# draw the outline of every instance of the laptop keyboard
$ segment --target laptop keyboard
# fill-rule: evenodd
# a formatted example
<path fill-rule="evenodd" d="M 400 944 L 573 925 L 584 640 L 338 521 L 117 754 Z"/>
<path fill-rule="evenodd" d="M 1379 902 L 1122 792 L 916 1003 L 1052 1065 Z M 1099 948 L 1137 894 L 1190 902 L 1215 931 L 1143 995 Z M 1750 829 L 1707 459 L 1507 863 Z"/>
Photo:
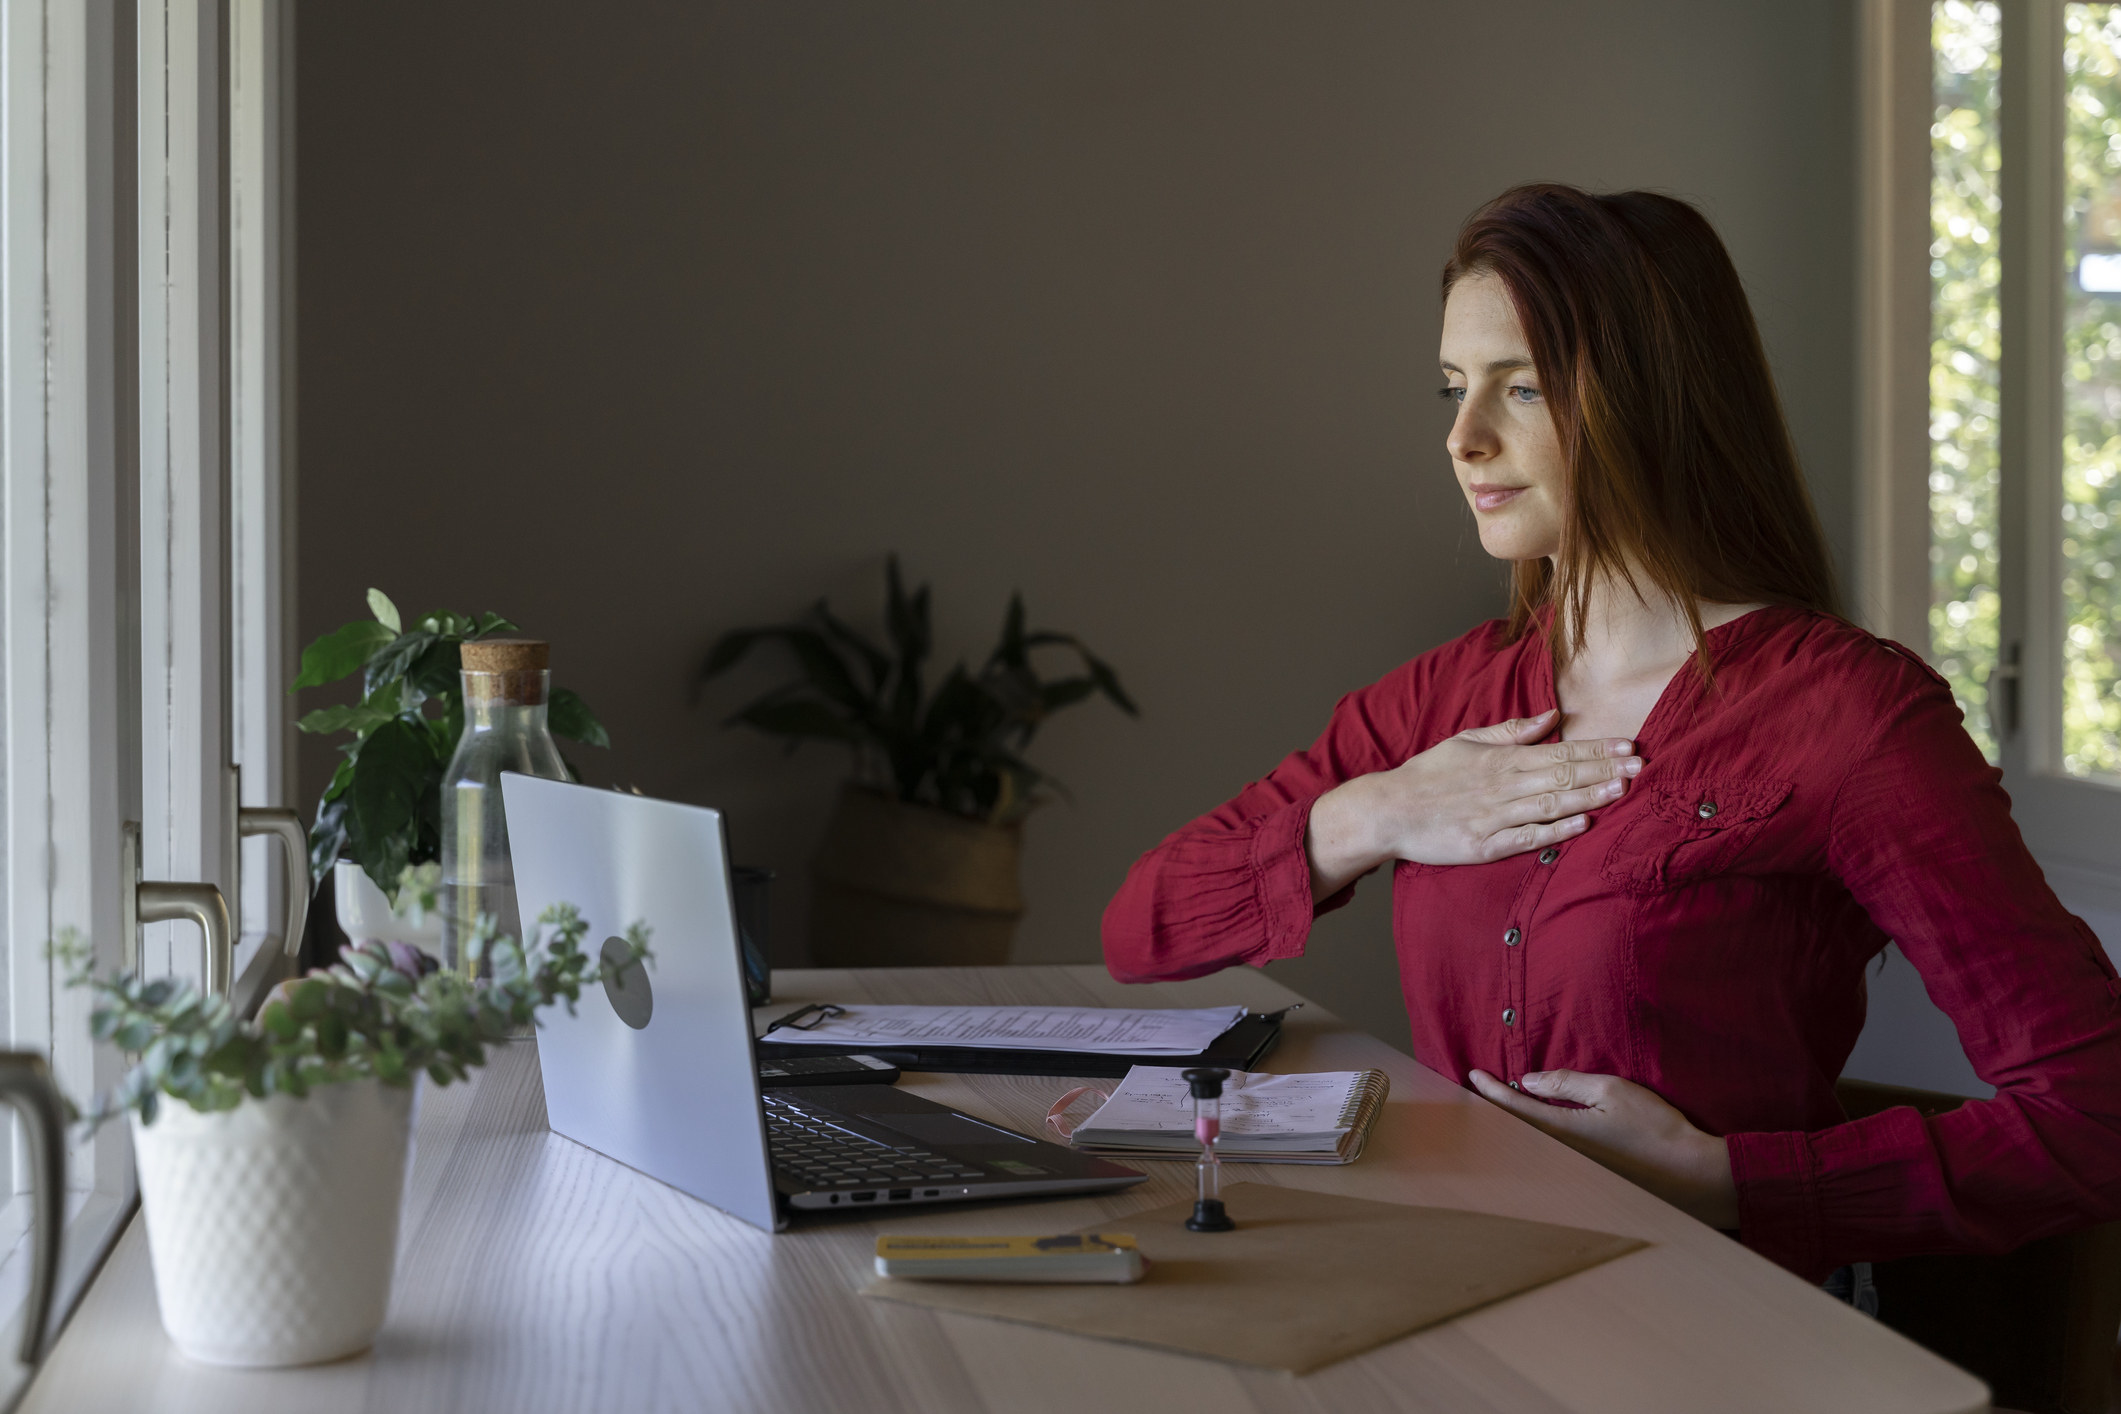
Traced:
<path fill-rule="evenodd" d="M 986 1177 L 983 1170 L 960 1163 L 911 1142 L 892 1144 L 868 1138 L 840 1127 L 770 1091 L 764 1097 L 771 1154 L 776 1171 L 800 1191 L 823 1191 L 901 1187 L 912 1184 L 945 1182 L 958 1183 Z"/>

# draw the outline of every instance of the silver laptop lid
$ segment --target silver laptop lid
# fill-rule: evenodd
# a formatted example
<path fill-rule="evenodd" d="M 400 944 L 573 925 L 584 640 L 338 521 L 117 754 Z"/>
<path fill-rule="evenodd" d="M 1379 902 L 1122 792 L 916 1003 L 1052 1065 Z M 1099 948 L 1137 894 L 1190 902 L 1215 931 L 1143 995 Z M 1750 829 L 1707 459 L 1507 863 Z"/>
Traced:
<path fill-rule="evenodd" d="M 526 930 L 550 903 L 572 902 L 590 925 L 583 946 L 593 957 L 636 920 L 652 929 L 645 987 L 636 971 L 616 999 L 600 987 L 585 991 L 574 1017 L 561 1006 L 549 1009 L 536 1036 L 551 1129 L 765 1230 L 779 1225 L 751 1039 L 751 1021 L 733 915 L 722 818 L 714 810 L 504 773 L 502 789 L 519 906 Z"/>

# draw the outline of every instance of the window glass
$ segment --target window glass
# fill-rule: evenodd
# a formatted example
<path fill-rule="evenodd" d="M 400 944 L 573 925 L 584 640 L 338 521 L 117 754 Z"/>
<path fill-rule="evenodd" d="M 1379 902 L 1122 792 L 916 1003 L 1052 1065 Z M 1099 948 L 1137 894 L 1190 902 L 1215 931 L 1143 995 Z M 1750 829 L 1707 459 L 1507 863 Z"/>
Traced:
<path fill-rule="evenodd" d="M 2121 5 L 2072 3 L 2065 10 L 2063 461 L 2061 469 L 2062 768 L 2072 775 L 2121 776 L 2121 702 L 2115 691 L 2121 672 L 2121 631 L 2114 622 L 2121 599 L 2116 570 L 2121 570 Z"/>
<path fill-rule="evenodd" d="M 2000 60 L 2000 11 L 1996 4 L 1943 0 L 1932 7 L 1934 120 L 1931 129 L 1931 224 L 1932 342 L 1930 386 L 1931 654 L 1966 716 L 1967 727 L 1992 762 L 1998 755 L 1988 710 L 1987 683 L 1998 653 L 1998 430 L 2000 155 L 1997 101 Z"/>

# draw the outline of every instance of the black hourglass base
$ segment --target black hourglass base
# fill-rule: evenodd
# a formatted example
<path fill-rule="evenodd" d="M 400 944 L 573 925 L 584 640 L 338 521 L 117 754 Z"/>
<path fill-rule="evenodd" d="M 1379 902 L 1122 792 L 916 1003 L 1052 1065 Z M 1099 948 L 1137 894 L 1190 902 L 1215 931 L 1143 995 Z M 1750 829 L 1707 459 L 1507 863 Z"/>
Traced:
<path fill-rule="evenodd" d="M 1234 1230 L 1237 1224 L 1228 1216 L 1222 1201 L 1215 1199 L 1201 1199 L 1196 1202 L 1194 1213 L 1184 1224 L 1188 1230 L 1199 1232 L 1217 1232 Z"/>

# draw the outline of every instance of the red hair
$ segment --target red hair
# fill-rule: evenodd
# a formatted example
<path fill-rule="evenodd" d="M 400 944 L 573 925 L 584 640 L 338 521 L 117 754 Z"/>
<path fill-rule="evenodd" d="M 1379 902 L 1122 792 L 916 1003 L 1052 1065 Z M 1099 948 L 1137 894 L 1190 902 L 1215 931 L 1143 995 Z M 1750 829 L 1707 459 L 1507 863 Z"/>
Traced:
<path fill-rule="evenodd" d="M 1524 331 L 1564 457 L 1564 528 L 1556 557 L 1515 562 L 1508 641 L 1521 639 L 1548 605 L 1557 660 L 1583 645 L 1590 584 L 1605 575 L 1643 595 L 1650 588 L 1674 599 L 1692 627 L 1700 671 L 1711 673 L 1697 602 L 1782 604 L 1840 615 L 1833 573 L 1743 286 L 1719 237 L 1698 210 L 1675 198 L 1641 190 L 1598 196 L 1562 184 L 1515 187 L 1481 208 L 1464 225 L 1441 278 L 1444 298 L 1468 274 L 1490 273 L 1503 283 Z"/>

